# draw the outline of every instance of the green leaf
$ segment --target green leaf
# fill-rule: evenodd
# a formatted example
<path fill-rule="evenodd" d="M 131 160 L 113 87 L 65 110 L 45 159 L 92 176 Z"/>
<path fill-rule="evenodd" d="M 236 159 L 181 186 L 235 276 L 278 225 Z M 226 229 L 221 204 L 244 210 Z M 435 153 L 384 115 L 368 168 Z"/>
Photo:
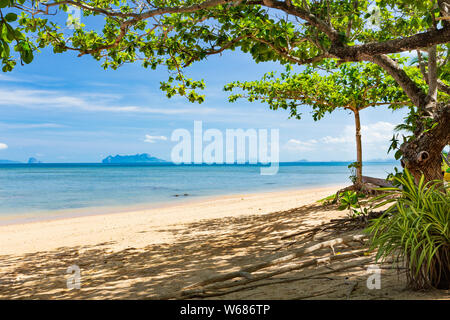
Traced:
<path fill-rule="evenodd" d="M 13 13 L 9 13 L 5 15 L 5 19 L 9 22 L 12 22 L 17 20 L 17 14 Z"/>
<path fill-rule="evenodd" d="M 288 46 L 286 38 L 280 36 L 280 37 L 277 38 L 277 42 L 279 47 L 284 48 L 286 48 Z"/>
<path fill-rule="evenodd" d="M 10 4 L 10 0 L 0 0 L 0 8 L 4 8 Z"/>
<path fill-rule="evenodd" d="M 30 49 L 29 51 L 25 51 L 25 52 L 22 56 L 22 60 L 27 64 L 31 63 L 33 59 L 34 58 L 33 53 Z"/>
<path fill-rule="evenodd" d="M 7 23 L 5 22 L 2 24 L 1 35 L 4 41 L 10 42 L 15 39 L 14 34 L 14 29 Z"/>
<path fill-rule="evenodd" d="M 34 58 L 33 53 L 28 43 L 24 42 L 22 42 L 21 46 L 21 50 L 20 52 L 22 61 L 27 64 L 31 63 L 33 59 Z"/>

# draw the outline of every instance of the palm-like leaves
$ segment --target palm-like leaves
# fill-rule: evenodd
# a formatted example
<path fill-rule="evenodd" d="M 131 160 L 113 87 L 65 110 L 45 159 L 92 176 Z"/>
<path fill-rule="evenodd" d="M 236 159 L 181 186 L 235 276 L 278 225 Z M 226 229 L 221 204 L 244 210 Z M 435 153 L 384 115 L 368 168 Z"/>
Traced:
<path fill-rule="evenodd" d="M 425 183 L 423 177 L 418 184 L 414 184 L 414 178 L 406 170 L 403 176 L 393 178 L 401 185 L 397 188 L 383 188 L 391 193 L 400 193 L 400 198 L 387 200 L 381 203 L 396 202 L 387 210 L 383 216 L 372 221 L 366 231 L 371 234 L 371 248 L 378 250 L 376 259 L 384 259 L 393 255 L 397 261 L 404 261 L 408 269 L 408 278 L 410 286 L 417 289 L 433 286 L 447 289 L 449 285 L 450 261 L 450 195 L 443 186 L 441 181 L 437 181 Z"/>

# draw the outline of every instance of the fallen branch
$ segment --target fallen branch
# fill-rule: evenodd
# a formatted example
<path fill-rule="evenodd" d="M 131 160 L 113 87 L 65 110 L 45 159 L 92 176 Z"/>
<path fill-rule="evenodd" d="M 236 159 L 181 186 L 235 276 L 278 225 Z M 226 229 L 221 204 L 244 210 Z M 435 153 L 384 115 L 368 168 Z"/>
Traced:
<path fill-rule="evenodd" d="M 389 181 L 385 179 L 375 178 L 374 177 L 362 176 L 362 182 L 375 185 L 379 187 L 393 187 L 392 183 Z"/>

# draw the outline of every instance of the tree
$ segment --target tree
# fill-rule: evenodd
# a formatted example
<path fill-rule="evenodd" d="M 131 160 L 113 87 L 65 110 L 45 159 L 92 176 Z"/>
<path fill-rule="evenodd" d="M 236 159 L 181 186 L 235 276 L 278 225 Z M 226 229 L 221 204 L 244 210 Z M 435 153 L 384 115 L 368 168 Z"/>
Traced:
<path fill-rule="evenodd" d="M 450 33 L 450 0 L 444 0 L 320 0 L 167 0 L 51 0 L 47 1 L 13 0 L 0 0 L 2 32 L 2 63 L 10 70 L 15 63 L 8 48 L 13 40 L 17 42 L 12 51 L 20 53 L 20 60 L 26 63 L 32 60 L 30 52 L 51 45 L 55 52 L 75 51 L 102 61 L 105 68 L 116 68 L 127 62 L 141 61 L 144 67 L 164 65 L 174 74 L 161 87 L 169 97 L 178 94 L 187 96 L 190 101 L 202 102 L 204 98 L 194 90 L 204 88 L 204 82 L 186 78 L 183 73 L 184 68 L 211 55 L 238 48 L 251 54 L 256 62 L 277 61 L 283 64 L 314 65 L 330 58 L 337 59 L 339 63 L 356 62 L 371 62 L 383 68 L 399 85 L 414 105 L 416 128 L 414 135 L 405 140 L 400 147 L 402 162 L 417 179 L 423 171 L 427 180 L 440 178 L 440 153 L 450 139 L 450 118 L 448 64 Z M 427 84 L 421 85 L 388 54 L 424 49 L 429 55 L 426 70 Z M 67 11 L 69 5 L 83 10 L 83 17 L 92 16 L 96 22 L 100 16 L 105 19 L 101 28 L 88 28 L 84 26 L 67 31 L 61 29 L 56 18 L 58 12 Z M 2 10 L 20 10 L 20 15 L 15 26 L 11 28 Z M 437 92 L 445 93 L 444 100 L 439 101 Z"/>
<path fill-rule="evenodd" d="M 249 101 L 259 101 L 263 103 L 268 103 L 271 109 L 276 110 L 280 108 L 290 110 L 290 116 L 300 119 L 301 115 L 299 108 L 303 105 L 311 105 L 313 110 L 312 116 L 315 121 L 319 120 L 327 113 L 331 113 L 337 109 L 349 110 L 354 116 L 357 160 L 355 164 L 356 170 L 356 180 L 354 184 L 359 189 L 363 187 L 362 174 L 362 150 L 360 112 L 366 108 L 387 105 L 394 109 L 412 104 L 407 97 L 391 76 L 385 74 L 381 68 L 375 65 L 366 63 L 348 64 L 342 64 L 338 66 L 334 60 L 329 60 L 323 67 L 327 75 L 322 75 L 310 67 L 306 68 L 303 72 L 295 74 L 290 72 L 282 73 L 278 79 L 273 72 L 266 74 L 261 81 L 239 82 L 229 83 L 225 88 L 226 92 L 241 88 L 242 93 L 237 93 L 230 96 L 229 100 L 233 102 L 240 98 L 245 98 Z"/>

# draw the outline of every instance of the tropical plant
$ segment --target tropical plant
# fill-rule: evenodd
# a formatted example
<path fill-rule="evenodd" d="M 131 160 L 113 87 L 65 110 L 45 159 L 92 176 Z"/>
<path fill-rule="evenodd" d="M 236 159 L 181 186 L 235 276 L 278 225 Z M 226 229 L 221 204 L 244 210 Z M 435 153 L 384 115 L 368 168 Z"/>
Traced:
<path fill-rule="evenodd" d="M 442 155 L 442 172 L 450 172 L 450 154 L 445 152 L 443 152 Z"/>
<path fill-rule="evenodd" d="M 378 218 L 372 220 L 366 231 L 371 236 L 370 247 L 377 250 L 376 258 L 384 260 L 388 257 L 394 257 L 394 261 L 403 262 L 407 268 L 407 276 L 408 284 L 411 288 L 420 289 L 431 287 L 448 290 L 450 282 L 450 195 L 447 189 L 443 186 L 442 181 L 432 181 L 425 183 L 423 175 L 417 185 L 411 174 L 405 169 L 403 176 L 396 176 L 392 178 L 398 182 L 399 187 L 383 188 L 388 195 L 394 193 L 400 196 L 395 199 L 389 199 L 380 204 L 394 203 Z"/>
<path fill-rule="evenodd" d="M 360 203 L 360 199 L 365 197 L 365 195 L 361 193 L 353 191 L 345 191 L 340 195 L 339 199 L 340 203 L 338 207 L 339 210 L 349 210 L 349 215 L 353 217 L 363 216 L 367 217 L 369 214 L 370 208 L 364 206 Z"/>

